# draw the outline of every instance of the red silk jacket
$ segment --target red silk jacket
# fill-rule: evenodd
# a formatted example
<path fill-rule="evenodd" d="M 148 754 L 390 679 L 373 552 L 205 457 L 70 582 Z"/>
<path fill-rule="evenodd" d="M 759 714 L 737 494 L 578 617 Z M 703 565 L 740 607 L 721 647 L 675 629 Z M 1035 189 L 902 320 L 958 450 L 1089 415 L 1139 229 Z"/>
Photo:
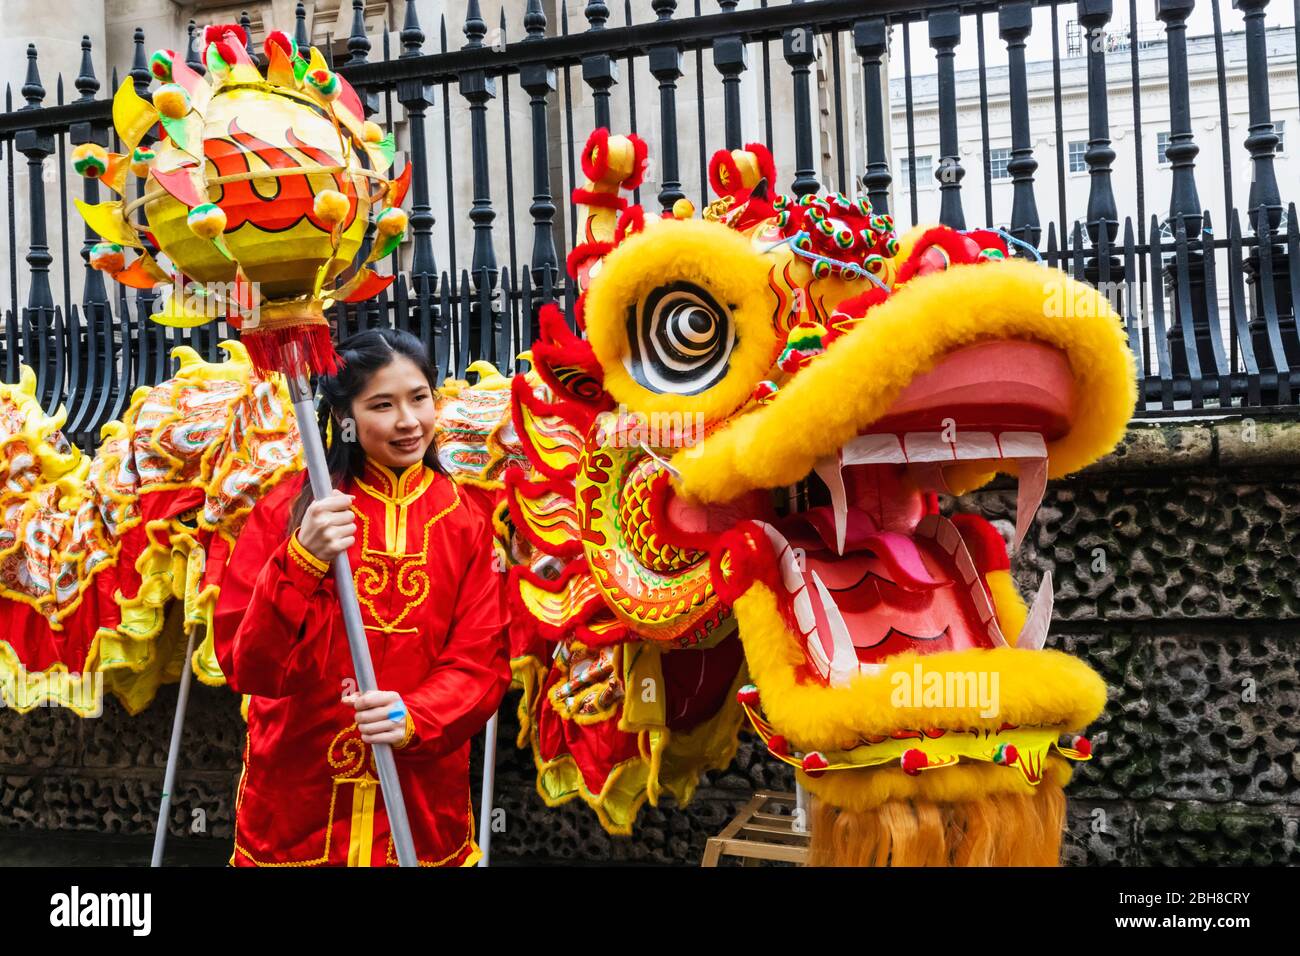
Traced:
<path fill-rule="evenodd" d="M 215 649 L 231 689 L 250 696 L 244 768 L 237 790 L 235 844 L 231 863 L 238 866 L 395 865 L 397 861 L 371 750 L 360 738 L 352 707 L 340 700 L 355 677 L 332 570 L 286 534 L 287 515 L 306 475 L 284 481 L 255 506 L 241 532 L 223 578 L 214 618 Z M 352 495 L 358 534 L 349 556 L 379 688 L 401 694 L 409 713 L 406 740 L 393 750 L 420 865 L 472 865 L 480 855 L 474 840 L 468 771 L 469 741 L 495 712 L 509 683 L 503 575 L 495 572 L 489 521 L 450 479 L 419 463 L 400 475 L 368 459 L 362 479 L 344 482 L 343 490 Z"/>

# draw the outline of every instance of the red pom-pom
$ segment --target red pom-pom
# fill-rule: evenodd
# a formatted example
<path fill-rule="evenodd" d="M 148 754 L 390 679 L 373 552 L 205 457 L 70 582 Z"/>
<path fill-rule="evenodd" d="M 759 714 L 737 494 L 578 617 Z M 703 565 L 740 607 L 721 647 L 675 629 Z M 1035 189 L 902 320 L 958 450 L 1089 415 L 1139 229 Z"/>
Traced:
<path fill-rule="evenodd" d="M 740 704 L 756 709 L 760 706 L 760 695 L 756 686 L 752 684 L 745 684 L 737 693 L 737 699 Z"/>
<path fill-rule="evenodd" d="M 928 765 L 928 758 L 924 752 L 918 749 L 909 749 L 901 756 L 901 766 L 904 772 L 909 775 L 914 776 L 918 775 L 921 769 Z"/>
<path fill-rule="evenodd" d="M 824 755 L 817 751 L 813 751 L 805 755 L 802 760 L 802 769 L 809 777 L 818 777 L 822 775 L 829 765 Z"/>
<path fill-rule="evenodd" d="M 295 54 L 293 42 L 285 32 L 278 30 L 274 30 L 267 35 L 264 44 L 264 50 L 269 60 L 272 47 L 279 47 L 287 59 L 292 60 Z"/>
<path fill-rule="evenodd" d="M 1092 746 L 1090 741 L 1086 736 L 1079 735 L 1074 738 L 1073 743 L 1073 748 L 1084 757 L 1090 757 L 1092 753 Z"/>
<path fill-rule="evenodd" d="M 783 757 L 789 754 L 787 742 L 783 735 L 776 734 L 768 738 L 766 743 L 770 752 L 777 756 Z"/>
<path fill-rule="evenodd" d="M 1014 764 L 1018 759 L 1018 749 L 1012 744 L 1008 743 L 1000 746 L 994 756 L 994 762 L 999 765 L 1006 766 Z"/>

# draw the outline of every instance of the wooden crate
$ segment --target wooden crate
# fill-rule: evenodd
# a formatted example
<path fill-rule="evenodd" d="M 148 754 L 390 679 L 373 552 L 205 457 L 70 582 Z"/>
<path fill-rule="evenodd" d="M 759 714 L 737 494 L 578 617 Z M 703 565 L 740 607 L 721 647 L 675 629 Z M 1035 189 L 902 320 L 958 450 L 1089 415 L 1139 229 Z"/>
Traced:
<path fill-rule="evenodd" d="M 759 860 L 773 860 L 805 865 L 809 851 L 810 833 L 794 831 L 792 813 L 796 804 L 795 794 L 759 791 L 719 835 L 709 839 L 701 862 L 702 867 L 716 867 L 722 856 L 740 857 L 745 866 L 757 865 Z"/>

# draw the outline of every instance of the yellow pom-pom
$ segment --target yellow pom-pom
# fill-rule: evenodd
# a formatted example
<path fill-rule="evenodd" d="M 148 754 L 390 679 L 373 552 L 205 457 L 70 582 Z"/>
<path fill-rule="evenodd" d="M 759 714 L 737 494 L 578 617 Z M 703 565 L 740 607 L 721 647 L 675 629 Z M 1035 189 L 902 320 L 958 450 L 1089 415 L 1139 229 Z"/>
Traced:
<path fill-rule="evenodd" d="M 377 218 L 376 227 L 380 235 L 385 236 L 400 234 L 406 230 L 408 223 L 408 217 L 406 212 L 399 208 L 391 208 L 386 210 Z"/>
<path fill-rule="evenodd" d="M 362 130 L 362 138 L 365 143 L 378 143 L 383 139 L 384 135 L 382 128 L 373 121 L 368 120 L 363 123 Z"/>
<path fill-rule="evenodd" d="M 142 180 L 148 176 L 151 165 L 156 158 L 156 153 L 152 148 L 145 146 L 139 146 L 133 152 L 130 165 L 131 172 Z"/>
<path fill-rule="evenodd" d="M 170 119 L 181 119 L 189 112 L 190 107 L 189 96 L 184 88 L 176 84 L 166 84 L 154 92 L 152 99 L 155 107 L 161 115 Z"/>
<path fill-rule="evenodd" d="M 349 205 L 348 198 L 339 191 L 326 189 L 317 194 L 314 201 L 314 214 L 321 221 L 331 225 L 341 222 L 348 213 Z"/>
<path fill-rule="evenodd" d="M 223 210 L 218 206 L 212 203 L 204 203 L 191 209 L 187 217 L 188 224 L 192 232 L 201 238 L 212 239 L 222 234 L 227 224 L 227 217 Z"/>
<path fill-rule="evenodd" d="M 675 218 L 680 219 L 689 219 L 693 217 L 695 212 L 695 208 L 692 202 L 688 199 L 683 197 L 679 199 L 673 204 L 672 211 Z"/>

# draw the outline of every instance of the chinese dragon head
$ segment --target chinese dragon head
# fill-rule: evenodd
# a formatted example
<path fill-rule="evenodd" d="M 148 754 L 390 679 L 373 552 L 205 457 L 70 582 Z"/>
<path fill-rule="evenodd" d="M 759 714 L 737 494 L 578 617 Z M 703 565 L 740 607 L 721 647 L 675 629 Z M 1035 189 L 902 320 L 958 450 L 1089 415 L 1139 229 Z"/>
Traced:
<path fill-rule="evenodd" d="M 939 509 L 939 494 L 961 495 L 1004 473 L 1020 480 L 1013 550 L 1029 529 L 1047 480 L 1085 467 L 1115 446 L 1133 410 L 1135 373 L 1119 319 L 1096 290 L 1015 254 L 1014 241 L 1000 232 L 918 228 L 900 238 L 864 197 L 776 195 L 772 157 L 761 144 L 715 154 L 709 169 L 716 200 L 697 218 L 685 199 L 658 217 L 620 195 L 640 184 L 647 153 L 640 139 L 597 130 L 583 149 L 581 239 L 566 263 L 580 290 L 574 330 L 554 308 L 544 311 L 529 373 L 513 379 L 509 431 L 528 461 L 504 473 L 512 551 L 513 653 L 523 733 L 535 752 L 539 793 L 551 805 L 580 795 L 611 833 L 628 833 L 644 800 L 689 799 L 702 771 L 728 765 L 746 716 L 772 756 L 792 765 L 814 798 L 812 861 L 887 864 L 1056 863 L 1070 764 L 1091 754 L 1081 731 L 1105 706 L 1106 685 L 1086 664 L 1044 645 L 1051 614 L 1050 575 L 1028 609 L 1011 580 L 1007 539 L 979 514 Z"/>

